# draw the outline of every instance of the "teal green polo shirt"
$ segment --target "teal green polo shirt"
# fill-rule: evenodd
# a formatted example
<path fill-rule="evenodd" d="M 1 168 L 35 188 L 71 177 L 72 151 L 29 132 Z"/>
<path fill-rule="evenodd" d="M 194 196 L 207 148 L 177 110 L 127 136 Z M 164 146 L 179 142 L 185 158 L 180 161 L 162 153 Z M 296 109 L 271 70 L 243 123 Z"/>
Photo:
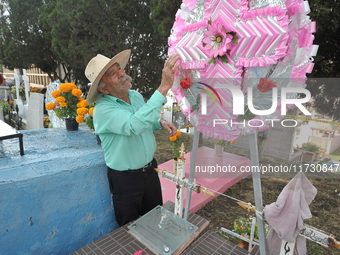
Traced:
<path fill-rule="evenodd" d="M 145 103 L 143 96 L 138 92 L 130 89 L 128 93 L 131 105 L 122 100 L 113 96 L 104 94 L 98 100 L 94 109 L 93 120 L 96 134 L 101 138 L 101 145 L 104 150 L 105 160 L 108 167 L 117 170 L 139 169 L 148 163 L 153 159 L 156 148 L 156 142 L 153 132 L 161 130 L 160 119 L 160 113 L 167 100 L 159 91 L 156 91 L 149 100 Z"/>

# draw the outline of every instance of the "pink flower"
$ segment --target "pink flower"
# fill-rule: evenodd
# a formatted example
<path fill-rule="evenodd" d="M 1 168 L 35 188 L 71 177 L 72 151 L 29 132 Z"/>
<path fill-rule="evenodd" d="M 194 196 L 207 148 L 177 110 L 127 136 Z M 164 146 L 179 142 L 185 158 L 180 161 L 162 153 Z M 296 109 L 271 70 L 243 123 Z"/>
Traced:
<path fill-rule="evenodd" d="M 233 36 L 230 34 L 226 34 L 226 32 L 224 28 L 218 23 L 216 23 L 212 22 L 210 26 L 208 23 L 208 30 L 204 32 L 204 37 L 202 41 L 205 45 L 204 47 L 206 50 L 210 58 L 212 57 L 223 56 L 231 47 Z"/>

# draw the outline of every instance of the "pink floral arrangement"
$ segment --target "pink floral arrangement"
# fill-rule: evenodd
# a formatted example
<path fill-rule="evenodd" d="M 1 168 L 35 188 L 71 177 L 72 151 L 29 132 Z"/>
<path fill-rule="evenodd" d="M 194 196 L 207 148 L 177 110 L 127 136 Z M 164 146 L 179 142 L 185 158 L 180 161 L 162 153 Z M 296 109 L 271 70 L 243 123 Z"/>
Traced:
<path fill-rule="evenodd" d="M 228 59 L 227 55 L 229 55 L 232 45 L 237 45 L 237 41 L 239 38 L 234 31 L 229 31 L 223 26 L 216 22 L 209 20 L 208 23 L 207 29 L 204 33 L 204 37 L 202 41 L 202 44 L 208 55 L 211 59 L 207 64 L 216 63 L 216 58 L 220 59 L 223 62 L 228 63 Z"/>

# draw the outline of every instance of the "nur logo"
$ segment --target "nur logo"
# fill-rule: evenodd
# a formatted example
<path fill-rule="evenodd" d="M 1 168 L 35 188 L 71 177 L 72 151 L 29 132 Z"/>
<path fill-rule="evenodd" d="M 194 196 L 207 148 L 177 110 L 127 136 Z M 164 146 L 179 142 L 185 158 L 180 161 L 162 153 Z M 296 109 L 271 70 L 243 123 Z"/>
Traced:
<path fill-rule="evenodd" d="M 207 87 L 212 91 L 213 91 L 219 100 L 222 107 L 222 102 L 220 97 L 218 93 L 214 88 L 207 84 L 200 82 L 196 82 L 203 85 Z M 205 89 L 200 87 L 197 88 L 200 89 L 206 92 L 213 100 L 215 104 L 216 105 L 217 105 L 216 101 L 213 95 L 212 94 L 212 93 Z M 203 93 L 202 97 L 202 101 L 203 103 L 205 102 L 206 104 L 206 99 L 205 101 L 203 97 L 205 96 Z M 206 106 L 205 107 L 206 109 Z"/>

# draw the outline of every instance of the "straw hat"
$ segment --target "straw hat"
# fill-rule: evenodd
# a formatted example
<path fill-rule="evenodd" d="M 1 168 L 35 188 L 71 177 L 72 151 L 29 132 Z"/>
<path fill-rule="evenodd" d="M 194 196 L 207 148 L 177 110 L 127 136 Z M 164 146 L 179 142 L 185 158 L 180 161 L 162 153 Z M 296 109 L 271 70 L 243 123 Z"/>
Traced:
<path fill-rule="evenodd" d="M 99 82 L 104 74 L 113 64 L 118 63 L 121 68 L 124 69 L 129 59 L 132 50 L 126 50 L 119 53 L 111 59 L 106 57 L 103 55 L 99 54 L 95 57 L 90 60 L 86 67 L 85 72 L 85 76 L 89 79 L 92 84 L 90 88 L 89 93 L 87 99 L 87 104 L 91 104 L 97 101 L 102 94 L 97 90 Z"/>

